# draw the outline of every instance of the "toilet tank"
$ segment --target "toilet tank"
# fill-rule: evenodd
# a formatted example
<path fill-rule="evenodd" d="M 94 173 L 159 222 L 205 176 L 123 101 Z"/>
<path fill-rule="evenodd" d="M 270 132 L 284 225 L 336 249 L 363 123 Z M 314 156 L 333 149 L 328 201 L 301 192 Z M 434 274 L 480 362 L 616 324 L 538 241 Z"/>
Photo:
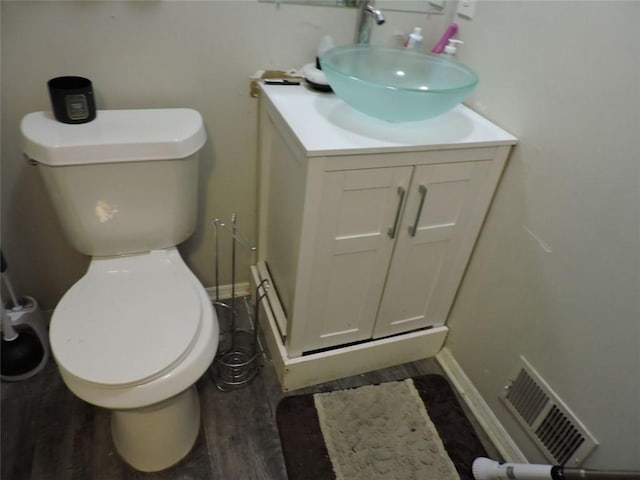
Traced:
<path fill-rule="evenodd" d="M 198 153 L 206 140 L 202 119 L 197 111 L 189 109 L 148 109 L 144 110 L 99 110 L 96 120 L 83 124 L 64 124 L 57 121 L 50 112 L 32 112 L 23 118 L 21 128 L 25 156 L 36 162 L 68 241 L 79 251 L 90 256 L 109 256 L 142 252 L 174 246 L 188 238 L 195 228 L 197 208 Z"/>

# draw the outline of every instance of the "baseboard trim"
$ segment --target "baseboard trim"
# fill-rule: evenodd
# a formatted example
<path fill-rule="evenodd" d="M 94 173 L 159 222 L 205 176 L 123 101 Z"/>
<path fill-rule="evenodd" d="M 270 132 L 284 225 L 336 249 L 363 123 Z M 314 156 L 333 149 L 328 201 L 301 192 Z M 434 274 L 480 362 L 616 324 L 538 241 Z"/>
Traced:
<path fill-rule="evenodd" d="M 449 349 L 445 347 L 437 353 L 435 357 L 449 379 L 465 402 L 467 406 L 505 461 L 513 463 L 528 463 L 527 459 L 482 397 L 471 381 L 464 372 Z"/>

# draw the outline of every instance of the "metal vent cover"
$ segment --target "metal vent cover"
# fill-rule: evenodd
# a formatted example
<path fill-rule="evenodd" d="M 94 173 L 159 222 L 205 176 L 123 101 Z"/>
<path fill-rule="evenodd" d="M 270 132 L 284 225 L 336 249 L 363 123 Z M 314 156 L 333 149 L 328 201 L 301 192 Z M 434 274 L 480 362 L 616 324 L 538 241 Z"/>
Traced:
<path fill-rule="evenodd" d="M 581 465 L 586 458 L 598 445 L 597 441 L 524 357 L 520 357 L 521 364 L 514 378 L 504 389 L 500 397 L 508 409 L 515 417 L 550 462 L 561 465 L 576 466 Z"/>

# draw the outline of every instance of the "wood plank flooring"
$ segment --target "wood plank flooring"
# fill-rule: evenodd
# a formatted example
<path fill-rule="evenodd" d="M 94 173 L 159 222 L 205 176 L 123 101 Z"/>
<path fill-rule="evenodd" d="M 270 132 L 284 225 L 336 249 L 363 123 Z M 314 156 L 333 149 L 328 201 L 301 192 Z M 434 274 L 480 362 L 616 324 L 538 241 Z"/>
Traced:
<path fill-rule="evenodd" d="M 109 412 L 86 403 L 76 397 L 66 388 L 53 362 L 33 378 L 19 382 L 3 382 L 1 388 L 1 448 L 0 479 L 5 480 L 126 480 L 132 479 L 161 480 L 287 480 L 275 418 L 276 406 L 283 395 L 274 371 L 265 357 L 255 379 L 248 385 L 231 392 L 219 392 L 209 371 L 198 382 L 203 426 L 193 451 L 176 466 L 161 472 L 148 474 L 135 471 L 123 462 L 115 452 L 110 435 Z M 442 373 L 434 359 L 425 360 L 356 376 L 290 393 L 295 394 L 332 390 L 401 379 L 428 373 Z"/>

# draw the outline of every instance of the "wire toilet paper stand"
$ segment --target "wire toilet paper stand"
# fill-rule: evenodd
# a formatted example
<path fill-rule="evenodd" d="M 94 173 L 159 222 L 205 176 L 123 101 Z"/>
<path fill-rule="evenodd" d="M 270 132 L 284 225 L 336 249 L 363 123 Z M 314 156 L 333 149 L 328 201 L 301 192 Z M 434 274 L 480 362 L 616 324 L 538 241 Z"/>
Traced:
<path fill-rule="evenodd" d="M 269 289 L 268 281 L 261 282 L 256 288 L 255 302 L 253 310 L 253 329 L 240 328 L 238 324 L 238 313 L 236 307 L 236 294 L 235 290 L 236 276 L 236 253 L 237 245 L 242 246 L 249 254 L 257 249 L 237 229 L 237 216 L 234 212 L 231 217 L 231 225 L 224 224 L 218 219 L 214 219 L 215 267 L 215 292 L 216 300 L 212 303 L 218 312 L 224 311 L 230 324 L 228 333 L 221 332 L 221 340 L 218 353 L 214 361 L 213 376 L 217 388 L 222 391 L 230 391 L 248 383 L 255 377 L 258 371 L 259 344 L 258 333 L 260 303 Z M 231 234 L 231 294 L 230 305 L 220 301 L 219 264 L 219 246 L 221 229 Z"/>

